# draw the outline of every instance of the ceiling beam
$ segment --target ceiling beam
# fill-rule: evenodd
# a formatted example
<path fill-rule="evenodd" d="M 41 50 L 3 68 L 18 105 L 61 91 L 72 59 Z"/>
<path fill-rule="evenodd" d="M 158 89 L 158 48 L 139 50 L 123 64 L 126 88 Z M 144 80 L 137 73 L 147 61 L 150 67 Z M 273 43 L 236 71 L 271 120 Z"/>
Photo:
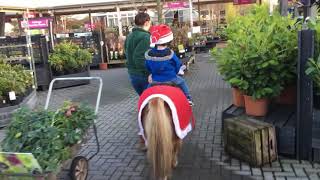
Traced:
<path fill-rule="evenodd" d="M 78 14 L 82 14 L 92 12 L 90 13 L 107 12 L 115 12 L 116 10 L 116 6 L 118 5 L 122 11 L 130 10 L 134 10 L 136 6 L 137 7 L 142 6 L 142 5 L 149 8 L 154 8 L 157 6 L 156 2 L 152 1 L 153 2 L 148 1 L 150 2 L 140 3 L 135 3 L 135 7 L 133 7 L 132 3 L 127 3 L 129 2 L 123 3 L 123 2 L 116 4 L 111 4 L 109 3 L 108 5 L 104 4 L 96 4 L 86 5 L 67 7 L 62 7 L 58 8 L 56 7 L 52 9 L 43 10 L 43 9 L 40 11 L 46 11 L 50 10 L 51 11 L 56 15 L 65 15 Z M 226 3 L 233 2 L 233 0 L 203 0 L 198 3 L 198 1 L 194 1 L 193 4 L 195 6 L 199 4 L 202 5 L 207 4 L 211 4 Z"/>

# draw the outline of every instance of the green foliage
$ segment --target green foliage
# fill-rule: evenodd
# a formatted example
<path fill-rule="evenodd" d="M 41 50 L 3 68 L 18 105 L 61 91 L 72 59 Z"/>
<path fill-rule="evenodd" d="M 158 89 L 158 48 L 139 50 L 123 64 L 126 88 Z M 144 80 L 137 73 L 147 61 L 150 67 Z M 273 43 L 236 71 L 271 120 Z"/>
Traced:
<path fill-rule="evenodd" d="M 64 72 L 66 73 L 76 71 L 80 71 L 87 67 L 92 61 L 92 56 L 88 50 L 84 49 L 82 49 L 77 45 L 71 42 L 63 42 L 55 46 L 54 52 L 50 54 L 49 59 L 49 61 L 51 65 L 56 71 L 60 72 Z"/>
<path fill-rule="evenodd" d="M 93 110 L 87 106 L 83 105 L 74 105 L 69 102 L 67 102 L 62 108 L 55 112 L 42 110 L 38 111 L 32 111 L 28 109 L 21 109 L 14 115 L 6 133 L 6 137 L 2 143 L 3 150 L 9 152 L 31 152 L 39 162 L 44 171 L 56 171 L 59 166 L 62 162 L 70 157 L 70 147 L 80 141 L 89 126 L 95 117 Z"/>
<path fill-rule="evenodd" d="M 30 71 L 26 70 L 23 66 L 19 65 L 15 65 L 13 66 L 2 61 L 0 61 L 0 96 L 7 96 L 10 91 L 15 91 L 15 93 L 20 95 L 24 93 L 26 93 L 25 92 L 27 88 L 32 86 L 32 76 Z"/>
<path fill-rule="evenodd" d="M 315 41 L 314 46 L 315 44 L 315 52 L 314 56 L 318 58 L 316 59 L 312 58 L 306 63 L 307 68 L 305 73 L 313 80 L 315 87 L 317 91 L 317 94 L 320 94 L 320 44 L 319 46 L 320 40 L 320 21 L 318 20 L 310 20 L 308 26 L 316 32 Z"/>
<path fill-rule="evenodd" d="M 227 40 L 227 35 L 226 28 L 222 26 L 220 27 L 216 30 L 216 34 L 219 38 L 220 37 L 221 40 Z"/>
<path fill-rule="evenodd" d="M 220 49 L 215 49 L 212 53 L 216 60 L 219 72 L 223 76 L 225 80 L 233 86 L 237 87 L 247 95 L 253 96 L 253 98 L 257 99 L 279 95 L 284 86 L 295 81 L 296 71 L 297 45 L 297 31 L 289 28 L 293 26 L 295 20 L 281 16 L 277 11 L 270 17 L 267 6 L 255 6 L 248 15 L 235 17 L 226 29 L 228 40 L 226 48 Z"/>
<path fill-rule="evenodd" d="M 316 87 L 318 95 L 320 91 L 320 57 L 319 55 L 317 60 L 311 59 L 309 59 L 308 63 L 307 61 L 307 66 L 306 73 L 313 81 Z"/>

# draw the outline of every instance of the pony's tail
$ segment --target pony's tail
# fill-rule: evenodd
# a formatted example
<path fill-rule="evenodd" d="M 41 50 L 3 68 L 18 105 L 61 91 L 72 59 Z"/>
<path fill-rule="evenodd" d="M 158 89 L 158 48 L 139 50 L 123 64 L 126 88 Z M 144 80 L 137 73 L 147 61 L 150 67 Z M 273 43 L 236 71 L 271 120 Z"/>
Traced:
<path fill-rule="evenodd" d="M 146 131 L 148 146 L 148 160 L 152 163 L 153 169 L 154 174 L 156 178 L 165 178 L 166 176 L 171 174 L 172 168 L 173 152 L 174 148 L 173 141 L 173 130 L 171 116 L 169 110 L 165 108 L 165 105 L 163 100 L 159 98 L 155 98 L 150 101 L 148 106 L 149 110 L 145 123 L 146 123 Z"/>

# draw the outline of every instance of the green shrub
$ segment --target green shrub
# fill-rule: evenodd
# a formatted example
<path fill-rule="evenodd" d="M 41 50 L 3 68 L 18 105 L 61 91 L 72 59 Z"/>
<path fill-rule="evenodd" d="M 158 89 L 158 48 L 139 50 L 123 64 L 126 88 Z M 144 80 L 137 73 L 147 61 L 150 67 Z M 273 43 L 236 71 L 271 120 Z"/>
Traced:
<path fill-rule="evenodd" d="M 215 49 L 212 53 L 216 60 L 219 72 L 230 85 L 238 88 L 247 95 L 252 96 L 256 99 L 271 97 L 279 95 L 284 86 L 295 82 L 296 72 L 297 52 L 297 33 L 295 29 L 290 29 L 293 25 L 295 20 L 288 17 L 282 17 L 277 11 L 270 16 L 267 6 L 255 6 L 247 16 L 239 16 L 231 21 L 226 29 L 228 39 L 226 48 L 220 49 Z"/>
<path fill-rule="evenodd" d="M 50 54 L 49 59 L 49 61 L 54 70 L 58 72 L 66 74 L 76 72 L 82 71 L 84 69 L 92 62 L 92 56 L 88 50 L 84 49 L 82 49 L 77 45 L 71 42 L 63 42 L 55 46 L 54 52 Z"/>
<path fill-rule="evenodd" d="M 13 117 L 11 123 L 8 127 L 6 133 L 6 137 L 2 143 L 2 150 L 8 152 L 28 152 L 33 154 L 41 166 L 45 171 L 56 171 L 60 164 L 64 161 L 70 158 L 70 146 L 78 143 L 81 139 L 90 125 L 93 121 L 95 117 L 93 110 L 85 105 L 74 105 L 67 101 L 63 107 L 56 112 L 42 110 L 38 111 L 32 111 L 28 109 L 20 109 Z"/>
<path fill-rule="evenodd" d="M 32 76 L 31 71 L 25 69 L 23 66 L 19 65 L 12 65 L 5 63 L 2 61 L 0 61 L 0 96 L 7 96 L 10 91 L 14 91 L 16 94 L 20 95 L 24 94 L 27 88 L 32 86 L 33 80 Z"/>

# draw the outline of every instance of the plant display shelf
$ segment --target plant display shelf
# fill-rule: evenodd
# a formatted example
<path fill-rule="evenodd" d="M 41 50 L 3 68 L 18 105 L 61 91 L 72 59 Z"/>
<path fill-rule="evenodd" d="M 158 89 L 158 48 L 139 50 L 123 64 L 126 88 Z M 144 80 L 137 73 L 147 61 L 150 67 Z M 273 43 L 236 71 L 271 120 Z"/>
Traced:
<path fill-rule="evenodd" d="M 293 158 L 296 156 L 296 107 L 288 105 L 283 105 L 271 104 L 269 112 L 266 117 L 256 117 L 254 118 L 274 125 L 276 129 L 276 135 L 278 151 L 279 154 L 282 155 Z M 236 117 L 245 115 L 245 111 L 244 108 L 238 107 L 232 105 L 225 109 L 222 113 L 222 126 L 224 126 L 224 120 L 232 117 Z"/>
<path fill-rule="evenodd" d="M 20 101 L 17 105 L 4 107 L 0 108 L 0 128 L 6 127 L 10 122 L 10 120 L 14 112 L 15 113 L 19 108 L 23 107 L 27 107 L 31 109 L 32 109 L 36 106 L 37 102 L 37 97 L 36 92 L 34 89 L 30 94 L 23 99 L 21 103 Z"/>
<path fill-rule="evenodd" d="M 106 63 L 110 65 L 117 64 L 125 64 L 126 59 L 125 61 L 125 59 L 122 59 L 118 60 L 110 60 Z"/>
<path fill-rule="evenodd" d="M 49 49 L 48 44 L 44 36 L 37 35 L 31 37 L 33 53 L 34 62 L 36 67 L 35 68 L 37 80 L 37 85 L 40 87 L 48 86 L 52 77 L 51 76 L 51 69 L 49 66 L 48 59 Z M 26 40 L 24 36 L 16 37 L 15 38 L 7 37 L 0 40 L 0 54 L 5 55 L 4 61 L 5 61 L 11 64 L 20 64 L 24 66 L 29 67 L 30 57 L 28 56 Z"/>

